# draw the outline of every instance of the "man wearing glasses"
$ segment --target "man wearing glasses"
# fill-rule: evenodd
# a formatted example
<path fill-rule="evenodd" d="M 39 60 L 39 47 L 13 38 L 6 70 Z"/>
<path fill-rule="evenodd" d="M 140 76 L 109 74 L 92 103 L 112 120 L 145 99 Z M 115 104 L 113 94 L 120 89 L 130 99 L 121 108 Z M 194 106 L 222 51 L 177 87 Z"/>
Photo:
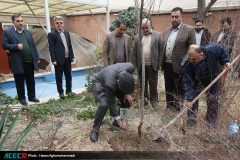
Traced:
<path fill-rule="evenodd" d="M 183 87 L 186 93 L 187 102 L 185 106 L 190 107 L 191 103 L 198 94 L 206 87 L 217 77 L 219 73 L 218 62 L 225 68 L 229 71 L 231 69 L 227 52 L 222 46 L 214 45 L 209 45 L 203 48 L 198 45 L 191 45 L 188 49 L 188 61 L 185 62 L 184 67 L 183 83 Z M 219 80 L 206 92 L 207 103 L 208 109 L 207 107 L 206 119 L 211 127 L 215 127 L 217 117 L 218 109 L 218 105 Z M 198 110 L 198 101 L 196 101 L 188 111 L 187 128 L 192 127 L 196 123 L 196 119 Z"/>
<path fill-rule="evenodd" d="M 62 79 L 63 73 L 64 71 L 66 82 L 66 94 L 69 95 L 74 95 L 76 94 L 72 92 L 72 83 L 71 68 L 71 64 L 74 60 L 74 55 L 70 38 L 70 36 L 69 32 L 63 29 L 64 27 L 64 20 L 62 16 L 56 16 L 54 17 L 54 21 L 56 28 L 56 29 L 49 33 L 48 36 L 49 49 L 52 62 L 55 68 L 55 73 L 57 88 L 60 98 L 63 99 L 65 98 L 64 93 L 64 91 L 62 87 Z"/>
<path fill-rule="evenodd" d="M 31 32 L 23 28 L 24 24 L 22 16 L 18 14 L 14 14 L 12 17 L 13 27 L 9 29 L 3 31 L 2 41 L 2 45 L 3 49 L 9 50 L 11 57 L 11 72 L 12 74 L 13 72 L 16 85 L 18 99 L 22 105 L 27 105 L 25 94 L 24 81 L 26 79 L 28 99 L 33 102 L 39 102 L 39 101 L 35 96 L 35 87 L 34 70 L 38 71 L 38 63 L 40 63 L 40 60 L 38 52 L 33 39 L 32 34 Z"/>

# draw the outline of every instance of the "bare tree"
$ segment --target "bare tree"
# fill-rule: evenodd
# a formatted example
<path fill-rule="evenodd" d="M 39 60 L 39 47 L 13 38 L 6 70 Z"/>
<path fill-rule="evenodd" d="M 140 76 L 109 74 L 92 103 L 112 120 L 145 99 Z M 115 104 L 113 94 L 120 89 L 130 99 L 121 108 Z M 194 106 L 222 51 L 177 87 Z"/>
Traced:
<path fill-rule="evenodd" d="M 198 4 L 197 15 L 196 14 L 193 18 L 192 16 L 193 20 L 199 19 L 204 20 L 206 17 L 207 12 L 208 12 L 217 0 L 211 0 L 207 6 L 206 8 L 205 1 L 206 0 L 198 0 Z"/>

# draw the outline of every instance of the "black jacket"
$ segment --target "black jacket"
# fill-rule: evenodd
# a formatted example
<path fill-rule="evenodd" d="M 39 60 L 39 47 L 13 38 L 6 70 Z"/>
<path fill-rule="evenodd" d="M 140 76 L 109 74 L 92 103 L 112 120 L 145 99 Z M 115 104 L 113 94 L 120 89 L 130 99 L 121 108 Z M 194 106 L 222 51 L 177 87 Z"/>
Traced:
<path fill-rule="evenodd" d="M 48 37 L 49 49 L 52 62 L 57 62 L 57 65 L 63 65 L 65 62 L 65 48 L 61 37 L 57 29 L 54 30 L 48 34 Z M 66 38 L 67 43 L 69 51 L 70 60 L 74 59 L 74 55 L 70 38 L 70 35 L 68 31 L 64 30 L 64 32 L 63 32 Z"/>
<path fill-rule="evenodd" d="M 9 50 L 11 57 L 11 66 L 10 66 L 12 74 L 24 74 L 24 70 L 23 68 L 21 54 L 21 50 L 18 49 L 18 45 L 20 42 L 17 33 L 14 28 L 14 27 L 11 28 L 3 31 L 2 41 L 2 45 L 3 49 L 8 50 Z M 39 70 L 37 62 L 40 60 L 38 52 L 32 36 L 32 33 L 29 31 L 25 29 L 23 31 L 25 34 L 27 38 L 29 45 L 31 49 L 32 56 L 34 68 L 37 72 Z"/>

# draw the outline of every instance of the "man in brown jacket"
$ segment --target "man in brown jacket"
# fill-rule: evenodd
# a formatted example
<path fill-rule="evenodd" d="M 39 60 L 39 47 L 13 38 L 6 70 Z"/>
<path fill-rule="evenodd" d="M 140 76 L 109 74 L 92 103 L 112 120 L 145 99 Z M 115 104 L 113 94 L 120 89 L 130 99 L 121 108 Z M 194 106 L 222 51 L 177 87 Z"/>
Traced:
<path fill-rule="evenodd" d="M 181 64 L 182 60 L 186 56 L 188 48 L 191 44 L 195 44 L 196 43 L 195 34 L 194 28 L 188 25 L 182 23 L 183 13 L 183 12 L 182 8 L 176 7 L 171 12 L 171 16 L 172 26 L 165 30 L 163 34 L 163 38 L 162 47 L 160 55 L 160 69 L 164 71 L 165 85 L 167 105 L 167 108 L 173 109 L 179 111 L 180 109 L 180 104 L 184 94 L 182 83 L 182 79 L 183 71 Z"/>
<path fill-rule="evenodd" d="M 232 58 L 231 57 L 235 41 L 236 37 L 237 39 L 237 34 L 231 26 L 232 22 L 230 17 L 226 17 L 221 20 L 221 29 L 214 34 L 212 38 L 212 42 L 216 43 L 217 44 L 222 45 L 227 52 L 228 54 L 229 59 L 231 62 Z M 220 95 L 225 92 L 224 87 L 227 76 L 227 73 L 225 73 L 224 76 L 221 77 L 219 81 L 219 90 Z M 220 70 L 222 70 L 221 64 L 220 66 L 219 64 Z"/>
<path fill-rule="evenodd" d="M 128 62 L 132 62 L 131 44 L 130 37 L 124 33 L 126 30 L 126 23 L 124 20 L 120 19 L 116 22 L 115 28 L 117 28 L 112 32 L 107 33 L 104 40 L 103 45 L 103 56 L 104 66 L 106 67 L 113 64 L 118 63 Z"/>
<path fill-rule="evenodd" d="M 231 24 L 232 22 L 230 17 L 226 17 L 221 20 L 221 29 L 214 34 L 212 38 L 212 41 L 220 45 L 222 45 L 227 52 L 229 56 L 229 60 L 232 52 L 232 50 L 234 46 L 235 39 L 237 38 L 237 34 L 231 26 Z"/>
<path fill-rule="evenodd" d="M 144 97 L 148 99 L 148 85 L 149 83 L 150 91 L 150 99 L 151 105 L 155 108 L 157 105 L 157 100 L 158 96 L 157 91 L 158 73 L 159 67 L 159 62 L 161 46 L 162 38 L 161 33 L 153 30 L 152 31 L 150 22 L 146 17 L 142 22 L 143 37 L 142 38 L 143 51 L 145 62 L 145 90 Z M 136 68 L 137 68 L 141 84 L 142 84 L 142 64 L 141 51 L 138 44 L 139 35 L 137 35 L 136 37 L 135 35 L 133 54 L 133 63 L 135 67 Z M 145 100 L 145 104 L 147 104 L 146 102 Z"/>

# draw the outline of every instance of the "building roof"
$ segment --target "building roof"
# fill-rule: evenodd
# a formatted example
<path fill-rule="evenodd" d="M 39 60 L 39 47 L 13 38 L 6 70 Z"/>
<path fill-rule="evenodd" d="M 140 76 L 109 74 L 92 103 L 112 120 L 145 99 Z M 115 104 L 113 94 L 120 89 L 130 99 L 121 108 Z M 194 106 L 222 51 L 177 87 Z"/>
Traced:
<path fill-rule="evenodd" d="M 0 0 L 0 13 L 3 14 L 10 14 L 17 13 L 23 15 L 32 15 L 32 13 L 30 9 L 31 8 L 34 13 L 37 17 L 44 17 L 45 15 L 45 6 L 44 4 L 45 0 Z M 50 17 L 57 15 L 77 12 L 85 10 L 100 8 L 104 8 L 107 7 L 106 2 L 101 4 L 95 2 L 98 0 L 82 0 L 84 1 L 78 0 L 48 0 L 48 4 L 49 12 Z"/>

